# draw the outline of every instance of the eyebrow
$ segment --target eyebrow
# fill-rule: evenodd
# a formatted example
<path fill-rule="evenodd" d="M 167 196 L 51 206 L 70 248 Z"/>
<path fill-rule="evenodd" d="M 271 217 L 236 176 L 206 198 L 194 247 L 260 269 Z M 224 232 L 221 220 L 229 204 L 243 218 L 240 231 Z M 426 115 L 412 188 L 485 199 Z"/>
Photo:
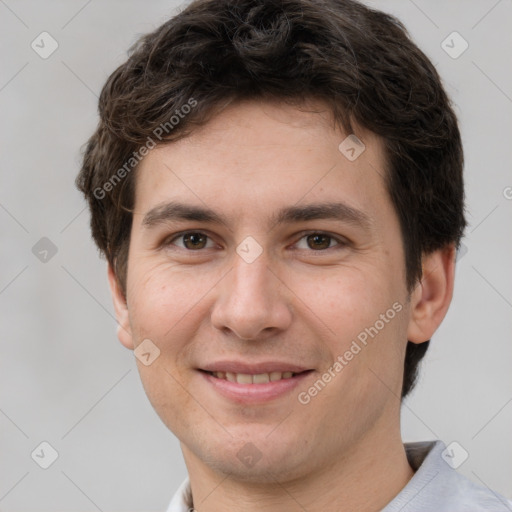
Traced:
<path fill-rule="evenodd" d="M 311 204 L 300 206 L 296 205 L 282 208 L 269 219 L 269 223 L 279 225 L 290 223 L 296 223 L 314 220 L 335 220 L 353 224 L 365 229 L 370 229 L 373 224 L 373 219 L 363 212 L 344 203 L 338 202 L 328 202 Z M 227 219 L 222 215 L 207 207 L 192 205 L 175 201 L 171 201 L 157 206 L 148 211 L 143 218 L 142 226 L 147 229 L 175 220 L 180 221 L 193 221 L 228 225 Z"/>

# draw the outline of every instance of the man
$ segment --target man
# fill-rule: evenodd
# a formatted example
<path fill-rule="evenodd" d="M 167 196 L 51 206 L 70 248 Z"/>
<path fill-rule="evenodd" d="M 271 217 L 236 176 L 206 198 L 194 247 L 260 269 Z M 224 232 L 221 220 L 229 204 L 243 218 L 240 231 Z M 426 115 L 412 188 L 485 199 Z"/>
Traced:
<path fill-rule="evenodd" d="M 199 0 L 134 45 L 128 60 L 111 75 L 100 94 L 100 124 L 88 143 L 77 184 L 90 203 L 92 236 L 109 261 L 108 273 L 122 344 L 134 351 L 145 392 L 162 420 L 180 441 L 189 476 L 173 498 L 168 511 L 289 510 L 326 511 L 449 511 L 510 510 L 511 501 L 458 475 L 443 459 L 443 442 L 403 443 L 400 432 L 400 402 L 414 387 L 418 366 L 452 299 L 455 256 L 464 228 L 463 154 L 457 121 L 435 69 L 395 18 L 352 1 L 266 0 Z"/>

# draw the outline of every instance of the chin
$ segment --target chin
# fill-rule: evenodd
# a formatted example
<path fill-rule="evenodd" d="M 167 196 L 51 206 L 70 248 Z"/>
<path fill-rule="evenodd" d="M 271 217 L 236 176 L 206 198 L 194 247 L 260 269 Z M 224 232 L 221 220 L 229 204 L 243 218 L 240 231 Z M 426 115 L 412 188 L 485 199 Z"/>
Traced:
<path fill-rule="evenodd" d="M 229 475 L 229 478 L 240 482 L 256 484 L 276 484 L 276 482 L 281 482 L 290 481 L 299 478 L 303 465 L 290 461 L 290 457 L 285 454 L 279 457 L 273 457 L 270 460 L 264 456 L 258 461 L 254 465 L 241 463 L 238 459 L 226 458 L 225 452 L 220 459 L 212 460 L 210 466 L 214 471 Z"/>
<path fill-rule="evenodd" d="M 201 442 L 196 436 L 191 444 L 185 442 L 191 451 L 214 471 L 224 474 L 238 481 L 257 484 L 268 484 L 293 480 L 302 476 L 307 460 L 309 465 L 312 458 L 307 454 L 301 437 L 297 438 L 295 442 L 291 441 L 291 437 L 283 432 L 276 432 L 269 434 L 273 430 L 260 428 L 257 433 L 253 431 L 252 435 L 236 436 L 231 437 L 227 434 L 228 439 L 222 438 Z M 283 442 L 285 438 L 287 442 Z"/>

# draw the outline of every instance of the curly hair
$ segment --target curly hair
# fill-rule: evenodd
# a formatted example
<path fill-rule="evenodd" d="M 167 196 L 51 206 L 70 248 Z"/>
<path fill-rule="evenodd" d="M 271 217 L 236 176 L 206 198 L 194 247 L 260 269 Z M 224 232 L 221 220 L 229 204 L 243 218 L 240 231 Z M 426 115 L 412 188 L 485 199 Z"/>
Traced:
<path fill-rule="evenodd" d="M 112 266 L 122 291 L 126 295 L 126 277 L 137 164 L 150 147 L 185 137 L 231 102 L 247 99 L 276 100 L 296 105 L 311 98 L 321 100 L 330 108 L 336 122 L 349 134 L 356 123 L 380 136 L 384 143 L 387 167 L 386 186 L 399 219 L 405 256 L 407 289 L 411 291 L 422 275 L 421 256 L 454 243 L 458 249 L 466 224 L 464 215 L 463 150 L 456 116 L 436 70 L 424 53 L 416 46 L 398 19 L 352 0 L 196 0 L 153 32 L 143 36 L 130 48 L 127 60 L 112 73 L 102 89 L 99 101 L 99 125 L 87 143 L 76 184 L 86 197 L 90 209 L 92 236 L 100 251 Z M 408 342 L 405 355 L 402 399 L 412 390 L 417 379 L 419 364 L 431 341 L 418 344 Z"/>

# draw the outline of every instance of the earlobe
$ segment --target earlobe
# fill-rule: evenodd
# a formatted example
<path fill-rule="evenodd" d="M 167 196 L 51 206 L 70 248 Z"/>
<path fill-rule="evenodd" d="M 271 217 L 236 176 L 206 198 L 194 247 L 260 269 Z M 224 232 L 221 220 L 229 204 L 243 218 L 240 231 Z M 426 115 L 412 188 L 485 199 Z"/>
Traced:
<path fill-rule="evenodd" d="M 423 256 L 423 276 L 411 295 L 411 309 L 407 335 L 409 341 L 419 344 L 429 340 L 440 325 L 446 314 L 450 305 L 453 293 L 455 269 L 455 245 L 450 245 Z"/>
<path fill-rule="evenodd" d="M 118 323 L 117 330 L 117 336 L 122 345 L 129 349 L 133 350 L 134 348 L 133 339 L 130 325 L 128 308 L 127 303 L 117 279 L 117 278 L 111 265 L 109 263 L 108 268 L 108 277 L 109 285 L 113 301 L 116 317 Z"/>

